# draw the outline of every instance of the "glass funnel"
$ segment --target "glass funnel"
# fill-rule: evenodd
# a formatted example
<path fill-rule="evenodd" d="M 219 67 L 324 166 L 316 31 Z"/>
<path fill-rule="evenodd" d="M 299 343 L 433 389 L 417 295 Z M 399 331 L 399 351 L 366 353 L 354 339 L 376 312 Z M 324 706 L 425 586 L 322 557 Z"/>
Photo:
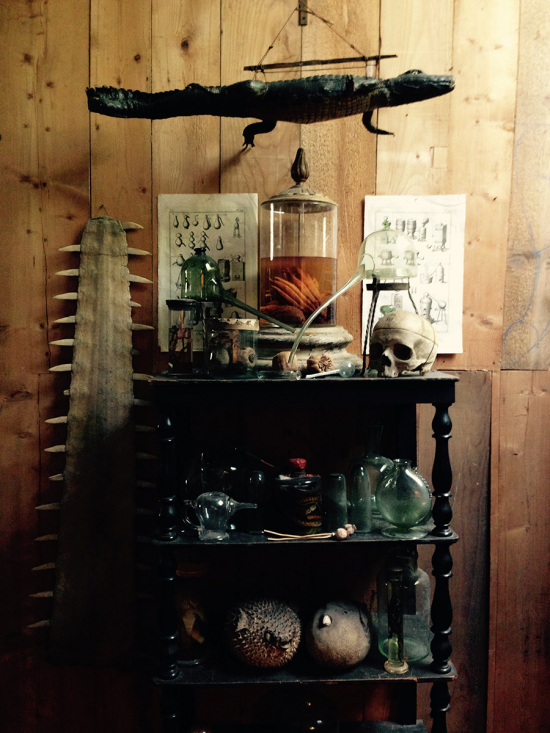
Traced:
<path fill-rule="evenodd" d="M 383 535 L 399 539 L 408 540 L 421 539 L 427 535 L 427 531 L 416 526 L 427 521 L 431 513 L 432 500 L 429 486 L 425 479 L 411 466 L 411 461 L 404 459 L 394 459 L 394 470 L 388 474 L 386 478 L 381 480 L 376 490 L 376 503 L 382 517 L 394 526 L 381 529 Z"/>

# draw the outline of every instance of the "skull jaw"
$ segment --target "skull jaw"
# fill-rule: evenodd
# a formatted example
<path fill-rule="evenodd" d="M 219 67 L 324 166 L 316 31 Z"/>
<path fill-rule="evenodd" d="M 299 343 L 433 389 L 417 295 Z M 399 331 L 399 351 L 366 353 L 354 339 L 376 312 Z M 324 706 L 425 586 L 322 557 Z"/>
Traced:
<path fill-rule="evenodd" d="M 379 377 L 393 378 L 401 376 L 420 375 L 424 374 L 431 368 L 420 359 L 414 360 L 402 361 L 396 358 L 391 350 L 387 349 L 383 354 L 381 358 L 371 365 L 377 370 Z"/>

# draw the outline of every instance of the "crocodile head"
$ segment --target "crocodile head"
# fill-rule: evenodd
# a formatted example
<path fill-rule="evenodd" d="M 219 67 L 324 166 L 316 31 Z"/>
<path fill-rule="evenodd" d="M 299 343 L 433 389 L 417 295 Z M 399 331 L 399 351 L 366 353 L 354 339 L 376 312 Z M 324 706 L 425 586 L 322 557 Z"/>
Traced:
<path fill-rule="evenodd" d="M 440 96 L 451 92 L 454 88 L 455 83 L 453 77 L 449 75 L 428 75 L 419 70 L 410 70 L 394 78 L 386 80 L 387 88 L 390 94 L 390 106 L 396 106 L 415 102 Z"/>

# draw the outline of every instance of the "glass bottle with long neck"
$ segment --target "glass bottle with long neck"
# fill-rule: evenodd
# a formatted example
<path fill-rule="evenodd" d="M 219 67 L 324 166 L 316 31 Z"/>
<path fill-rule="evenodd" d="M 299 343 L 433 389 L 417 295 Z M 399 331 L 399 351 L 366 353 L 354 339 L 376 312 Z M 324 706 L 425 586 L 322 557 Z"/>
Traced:
<path fill-rule="evenodd" d="M 380 513 L 376 505 L 375 492 L 380 480 L 388 475 L 393 468 L 393 462 L 380 454 L 380 449 L 383 427 L 382 423 L 373 423 L 369 429 L 367 447 L 362 457 L 352 465 L 350 480 L 350 521 L 358 527 L 366 523 L 367 510 L 366 505 L 367 501 L 371 503 L 371 513 L 373 517 L 379 517 Z M 362 531 L 370 531 L 370 528 Z"/>

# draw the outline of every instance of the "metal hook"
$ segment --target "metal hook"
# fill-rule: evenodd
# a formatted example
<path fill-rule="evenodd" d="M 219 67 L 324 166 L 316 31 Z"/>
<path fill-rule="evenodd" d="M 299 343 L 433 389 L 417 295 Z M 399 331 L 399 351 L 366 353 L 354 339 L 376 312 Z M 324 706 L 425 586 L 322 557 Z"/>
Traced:
<path fill-rule="evenodd" d="M 217 218 L 216 223 L 214 226 L 215 229 L 220 229 L 224 224 L 223 220 L 219 214 L 217 214 Z"/>

